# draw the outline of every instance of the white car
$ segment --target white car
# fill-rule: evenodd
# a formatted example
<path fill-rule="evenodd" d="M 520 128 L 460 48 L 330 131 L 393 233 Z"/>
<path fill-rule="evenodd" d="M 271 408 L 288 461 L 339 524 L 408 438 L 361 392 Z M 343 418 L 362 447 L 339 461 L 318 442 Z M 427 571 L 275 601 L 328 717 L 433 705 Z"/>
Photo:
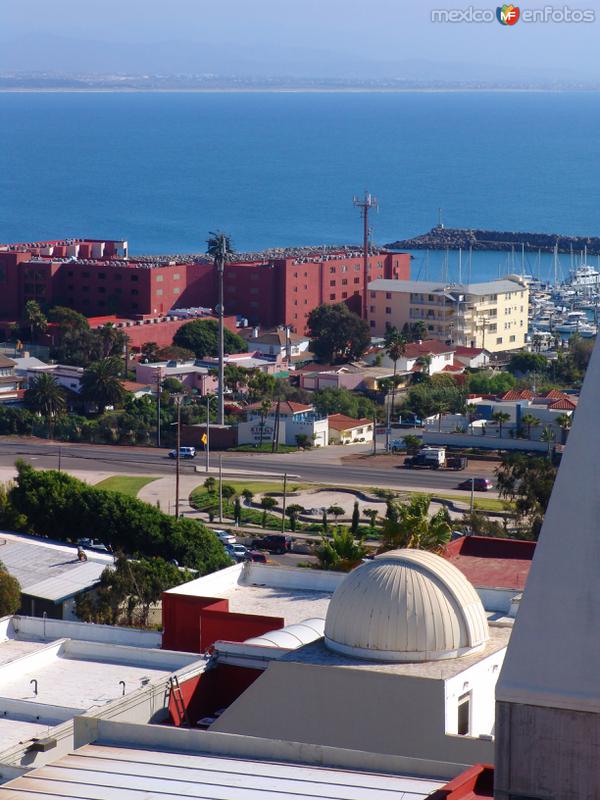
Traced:
<path fill-rule="evenodd" d="M 233 545 L 237 544 L 237 540 L 232 534 L 225 530 L 219 529 L 213 529 L 212 528 L 213 532 L 224 545 Z"/>
<path fill-rule="evenodd" d="M 247 554 L 247 549 L 244 545 L 238 544 L 234 544 L 232 545 L 226 545 L 225 548 L 229 556 L 233 559 L 237 561 L 245 561 Z"/>
<path fill-rule="evenodd" d="M 196 451 L 194 447 L 185 447 L 183 446 L 179 448 L 179 454 L 181 459 L 193 459 L 196 455 Z M 175 449 L 169 452 L 169 458 L 174 459 L 177 457 L 177 450 Z"/>

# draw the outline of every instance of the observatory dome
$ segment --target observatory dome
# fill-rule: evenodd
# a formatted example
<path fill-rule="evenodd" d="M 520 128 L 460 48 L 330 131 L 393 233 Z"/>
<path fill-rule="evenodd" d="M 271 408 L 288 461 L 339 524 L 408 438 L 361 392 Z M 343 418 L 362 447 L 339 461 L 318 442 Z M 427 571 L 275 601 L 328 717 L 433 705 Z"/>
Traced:
<path fill-rule="evenodd" d="M 437 660 L 461 656 L 482 648 L 489 636 L 487 620 L 480 598 L 472 585 L 456 567 L 442 557 L 429 552 L 412 549 L 389 551 L 358 567 L 338 586 L 329 605 L 325 626 L 325 642 L 330 649 L 351 657 L 390 662 L 407 662 Z"/>

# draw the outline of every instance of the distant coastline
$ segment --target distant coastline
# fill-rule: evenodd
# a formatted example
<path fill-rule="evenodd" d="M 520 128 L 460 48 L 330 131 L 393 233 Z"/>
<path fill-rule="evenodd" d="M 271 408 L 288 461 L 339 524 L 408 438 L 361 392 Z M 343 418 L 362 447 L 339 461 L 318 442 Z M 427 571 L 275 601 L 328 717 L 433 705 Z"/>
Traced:
<path fill-rule="evenodd" d="M 531 93 L 542 94 L 565 93 L 600 93 L 600 87 L 585 88 L 499 87 L 475 88 L 445 88 L 439 87 L 417 88 L 357 87 L 255 87 L 184 88 L 98 87 L 41 87 L 0 87 L 0 94 L 207 94 L 362 94 L 487 94 L 491 93 L 506 94 L 524 94 Z"/>

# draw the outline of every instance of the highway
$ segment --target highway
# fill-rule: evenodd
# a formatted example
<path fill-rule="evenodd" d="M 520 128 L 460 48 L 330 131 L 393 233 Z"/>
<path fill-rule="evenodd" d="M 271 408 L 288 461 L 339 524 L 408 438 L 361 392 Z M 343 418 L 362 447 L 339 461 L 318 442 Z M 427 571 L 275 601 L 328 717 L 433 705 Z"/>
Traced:
<path fill-rule="evenodd" d="M 402 458 L 390 457 L 389 464 L 373 463 L 368 459 L 340 461 L 340 455 L 348 456 L 348 451 L 336 447 L 323 450 L 276 455 L 222 453 L 223 468 L 225 475 L 234 471 L 258 478 L 266 472 L 281 476 L 285 471 L 296 480 L 340 485 L 416 489 L 426 488 L 439 491 L 456 488 L 457 483 L 473 475 L 481 475 L 482 467 L 476 463 L 462 472 L 439 472 L 428 470 L 406 470 L 398 467 L 402 462 Z M 21 458 L 40 468 L 104 472 L 133 475 L 140 474 L 163 476 L 175 473 L 175 462 L 167 456 L 168 450 L 136 447 L 78 444 L 61 444 L 36 440 L 1 437 L 0 442 L 0 467 L 11 467 L 17 458 Z M 199 454 L 195 461 L 181 461 L 182 474 L 192 474 L 197 466 L 202 468 L 204 464 L 203 454 Z M 211 468 L 216 468 L 218 463 L 216 454 L 211 454 Z"/>

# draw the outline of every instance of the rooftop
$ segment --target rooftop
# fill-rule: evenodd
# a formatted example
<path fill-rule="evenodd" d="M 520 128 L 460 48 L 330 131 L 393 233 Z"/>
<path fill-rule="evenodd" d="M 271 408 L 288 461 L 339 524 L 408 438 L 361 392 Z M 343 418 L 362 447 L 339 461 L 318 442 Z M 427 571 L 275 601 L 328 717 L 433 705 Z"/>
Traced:
<path fill-rule="evenodd" d="M 455 540 L 447 545 L 444 556 L 459 569 L 476 588 L 510 589 L 521 592 L 525 587 L 536 546 L 534 542 L 489 537 L 467 536 Z"/>
<path fill-rule="evenodd" d="M 405 347 L 404 357 L 408 358 L 416 358 L 427 355 L 438 355 L 453 352 L 453 347 L 437 339 L 432 339 L 409 343 Z"/>
<path fill-rule="evenodd" d="M 356 419 L 339 413 L 329 415 L 328 419 L 330 428 L 341 431 L 348 430 L 367 425 L 373 424 L 373 421 L 366 418 L 362 418 Z"/>
<path fill-rule="evenodd" d="M 368 290 L 373 291 L 398 292 L 445 294 L 463 294 L 480 295 L 499 294 L 525 290 L 527 288 L 510 279 L 478 283 L 464 284 L 445 284 L 440 282 L 392 279 L 376 279 L 368 284 Z"/>
<path fill-rule="evenodd" d="M 77 547 L 57 544 L 41 539 L 0 531 L 0 560 L 11 574 L 20 582 L 22 593 L 55 602 L 60 602 L 94 585 L 99 579 L 102 572 L 106 566 L 113 563 L 113 557 L 88 552 L 88 562 L 81 562 L 77 559 Z"/>
<path fill-rule="evenodd" d="M 201 752 L 202 738 L 197 739 L 198 752 L 189 752 L 189 742 L 183 743 L 184 731 L 168 731 L 173 735 L 170 749 L 162 749 L 159 744 L 142 747 L 133 742 L 118 744 L 100 742 L 88 745 L 41 769 L 35 770 L 0 787 L 0 799 L 36 800 L 48 796 L 71 798 L 101 798 L 111 800 L 119 798 L 146 797 L 156 800 L 183 800 L 189 798 L 217 800 L 260 800 L 268 796 L 280 800 L 319 800 L 325 798 L 344 800 L 386 800 L 391 797 L 408 800 L 425 800 L 431 792 L 444 785 L 443 780 L 337 769 L 316 765 Z M 181 751 L 171 749 L 176 740 L 181 743 Z"/>

